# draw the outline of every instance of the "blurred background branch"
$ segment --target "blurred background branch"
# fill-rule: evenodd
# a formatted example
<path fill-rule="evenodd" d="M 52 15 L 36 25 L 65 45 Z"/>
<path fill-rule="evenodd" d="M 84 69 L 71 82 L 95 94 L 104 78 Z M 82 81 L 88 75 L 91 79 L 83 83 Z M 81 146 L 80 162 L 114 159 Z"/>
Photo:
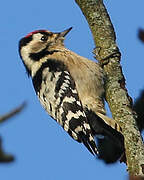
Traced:
<path fill-rule="evenodd" d="M 19 113 L 23 110 L 26 105 L 26 102 L 23 103 L 19 106 L 15 108 L 9 112 L 1 116 L 0 117 L 0 123 L 4 123 L 5 122 Z M 2 139 L 0 136 L 0 163 L 6 163 L 14 161 L 14 156 L 6 153 L 4 152 L 2 144 Z"/>

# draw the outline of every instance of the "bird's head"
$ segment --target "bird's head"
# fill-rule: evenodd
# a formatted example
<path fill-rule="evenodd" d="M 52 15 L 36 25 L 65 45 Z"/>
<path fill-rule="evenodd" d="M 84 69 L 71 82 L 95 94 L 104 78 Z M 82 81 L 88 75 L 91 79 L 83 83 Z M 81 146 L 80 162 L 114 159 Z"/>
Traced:
<path fill-rule="evenodd" d="M 30 73 L 32 65 L 37 61 L 37 62 L 46 56 L 55 52 L 59 50 L 59 48 L 64 46 L 63 42 L 65 38 L 65 37 L 72 28 L 72 27 L 69 28 L 61 32 L 54 33 L 47 30 L 37 30 L 32 32 L 28 34 L 20 40 L 19 45 L 19 53 L 22 60 L 26 68 L 28 73 Z"/>

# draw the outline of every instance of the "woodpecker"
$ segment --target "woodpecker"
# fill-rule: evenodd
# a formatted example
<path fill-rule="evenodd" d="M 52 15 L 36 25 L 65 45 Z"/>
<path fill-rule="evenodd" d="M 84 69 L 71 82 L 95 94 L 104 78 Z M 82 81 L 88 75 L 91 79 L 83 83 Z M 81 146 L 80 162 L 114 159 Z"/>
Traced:
<path fill-rule="evenodd" d="M 79 142 L 84 144 L 89 151 L 94 155 L 99 154 L 94 138 L 94 136 L 98 136 L 100 135 L 104 137 L 106 136 L 116 143 L 116 144 L 120 149 L 123 153 L 123 137 L 121 133 L 121 129 L 119 125 L 112 119 L 106 116 L 106 112 L 104 106 L 104 81 L 105 77 L 102 69 L 99 64 L 93 61 L 83 57 L 67 49 L 64 45 L 64 41 L 65 37 L 69 32 L 73 28 L 69 28 L 61 32 L 54 33 L 47 30 L 37 30 L 32 32 L 28 34 L 20 40 L 19 45 L 19 52 L 20 56 L 28 74 L 32 79 L 33 84 L 36 94 L 39 99 L 41 104 L 51 117 L 58 122 L 69 135 L 74 139 Z"/>

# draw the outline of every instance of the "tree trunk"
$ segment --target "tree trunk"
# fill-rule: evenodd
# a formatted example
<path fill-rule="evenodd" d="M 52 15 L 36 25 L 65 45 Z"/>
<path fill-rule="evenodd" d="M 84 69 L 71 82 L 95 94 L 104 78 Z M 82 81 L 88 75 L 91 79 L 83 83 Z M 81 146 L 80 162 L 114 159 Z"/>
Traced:
<path fill-rule="evenodd" d="M 96 58 L 102 66 L 105 72 L 107 77 L 105 85 L 106 95 L 106 100 L 108 103 L 113 117 L 117 123 L 121 126 L 123 135 L 125 140 L 125 146 L 127 162 L 128 170 L 130 175 L 137 176 L 144 176 L 144 147 L 141 135 L 136 124 L 136 113 L 132 109 L 132 100 L 128 94 L 125 85 L 125 80 L 120 63 L 121 55 L 116 43 L 116 38 L 113 26 L 110 20 L 110 18 L 104 5 L 102 0 L 75 0 L 79 6 L 87 20 L 93 36 L 96 47 L 94 51 Z"/>

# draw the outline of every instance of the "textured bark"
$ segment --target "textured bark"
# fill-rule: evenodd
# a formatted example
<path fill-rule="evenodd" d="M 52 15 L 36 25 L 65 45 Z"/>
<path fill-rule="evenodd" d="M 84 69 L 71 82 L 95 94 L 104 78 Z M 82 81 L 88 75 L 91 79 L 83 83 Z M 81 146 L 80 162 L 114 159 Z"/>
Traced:
<path fill-rule="evenodd" d="M 105 7 L 102 0 L 75 0 L 81 9 L 89 24 L 95 43 L 96 47 L 94 51 L 96 58 L 102 66 L 105 72 L 107 77 L 106 82 L 106 99 L 109 105 L 113 117 L 117 123 L 121 126 L 123 135 L 124 135 L 128 170 L 131 175 L 137 176 L 139 175 L 144 176 L 144 147 L 140 133 L 136 124 L 136 115 L 132 109 L 132 100 L 128 94 L 125 85 L 125 79 L 122 73 L 122 69 L 120 63 L 120 53 L 118 48 L 116 42 L 115 43 L 116 38 L 113 26 L 110 20 L 109 16 Z"/>

